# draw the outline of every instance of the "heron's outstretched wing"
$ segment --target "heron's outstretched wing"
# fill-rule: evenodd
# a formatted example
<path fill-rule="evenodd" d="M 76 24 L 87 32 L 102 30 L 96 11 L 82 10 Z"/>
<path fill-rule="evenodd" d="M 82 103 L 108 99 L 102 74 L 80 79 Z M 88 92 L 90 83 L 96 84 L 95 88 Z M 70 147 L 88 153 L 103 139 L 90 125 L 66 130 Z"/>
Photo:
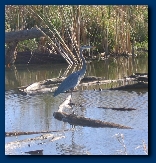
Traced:
<path fill-rule="evenodd" d="M 64 79 L 60 85 L 59 86 L 57 90 L 55 91 L 53 96 L 55 97 L 56 96 L 59 94 L 71 89 L 72 89 L 78 85 L 80 81 L 80 74 L 78 70 L 77 72 L 75 72 L 70 75 L 65 79 Z"/>

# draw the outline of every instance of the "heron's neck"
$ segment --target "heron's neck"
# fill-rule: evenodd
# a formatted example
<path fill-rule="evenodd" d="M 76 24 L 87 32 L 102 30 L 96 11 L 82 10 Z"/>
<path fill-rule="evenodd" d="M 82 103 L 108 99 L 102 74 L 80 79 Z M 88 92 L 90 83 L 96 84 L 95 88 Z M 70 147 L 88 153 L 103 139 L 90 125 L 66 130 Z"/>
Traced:
<path fill-rule="evenodd" d="M 80 57 L 82 60 L 82 67 L 80 71 L 79 70 L 81 77 L 83 77 L 86 71 L 86 63 L 84 58 L 82 54 L 82 51 L 84 50 L 80 49 Z"/>

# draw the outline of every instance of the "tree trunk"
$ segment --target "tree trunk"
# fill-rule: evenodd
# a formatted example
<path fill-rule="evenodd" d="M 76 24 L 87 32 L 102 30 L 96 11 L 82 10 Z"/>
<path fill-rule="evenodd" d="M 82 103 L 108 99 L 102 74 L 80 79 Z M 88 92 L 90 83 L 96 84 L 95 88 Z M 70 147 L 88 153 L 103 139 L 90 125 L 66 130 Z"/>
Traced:
<path fill-rule="evenodd" d="M 31 28 L 33 29 L 25 30 L 18 31 L 12 32 L 5 32 L 5 42 L 7 46 L 5 53 L 5 58 L 6 62 L 5 60 L 6 65 L 10 65 L 14 64 L 16 59 L 17 53 L 16 49 L 17 47 L 18 42 L 21 41 L 29 39 L 38 38 L 44 35 L 43 34 L 43 33 L 35 28 Z M 47 33 L 49 31 L 46 29 L 42 29 L 43 31 Z"/>
<path fill-rule="evenodd" d="M 10 65 L 14 64 L 15 60 L 16 60 L 17 52 L 16 50 L 18 42 L 16 41 L 12 41 L 14 42 L 7 43 L 7 47 L 5 53 L 5 61 L 6 59 L 5 63 L 8 65 Z"/>
<path fill-rule="evenodd" d="M 25 30 L 18 31 L 12 32 L 5 32 L 5 43 L 8 43 L 16 41 L 18 42 L 20 41 L 36 38 L 40 38 L 38 37 L 44 36 L 42 32 L 36 28 L 31 28 L 33 29 Z M 47 31 L 49 31 L 48 29 L 44 28 L 40 29 L 49 36 L 51 34 Z"/>

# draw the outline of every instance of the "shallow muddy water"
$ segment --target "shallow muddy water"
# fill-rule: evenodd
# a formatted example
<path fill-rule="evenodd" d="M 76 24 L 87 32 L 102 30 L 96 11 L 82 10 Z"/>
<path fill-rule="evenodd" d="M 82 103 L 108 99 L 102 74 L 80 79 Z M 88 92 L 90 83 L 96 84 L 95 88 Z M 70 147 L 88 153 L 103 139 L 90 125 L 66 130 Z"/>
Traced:
<path fill-rule="evenodd" d="M 58 120 L 53 117 L 53 113 L 58 110 L 59 105 L 65 100 L 69 93 L 63 93 L 54 98 L 53 93 L 49 93 L 32 95 L 24 95 L 20 94 L 16 91 L 17 87 L 34 83 L 34 82 L 61 76 L 66 72 L 67 65 L 26 65 L 28 66 L 19 65 L 12 69 L 6 69 L 5 78 L 6 89 L 5 94 L 5 132 L 33 132 L 50 131 L 50 133 L 44 133 L 28 135 L 5 137 L 5 154 L 20 155 L 34 154 L 47 155 L 117 155 L 121 154 L 136 155 L 145 155 L 145 145 L 148 149 L 148 89 L 126 91 L 108 90 L 103 86 L 96 85 L 96 91 L 91 87 L 81 88 L 76 92 L 73 93 L 72 102 L 76 104 L 73 107 L 75 114 L 85 117 L 98 120 L 115 123 L 131 127 L 134 129 L 99 128 L 77 126 L 74 127 L 68 124 Z M 122 62 L 116 60 L 112 60 L 93 63 L 87 65 L 87 76 L 93 76 L 102 77 L 106 79 L 117 79 L 131 74 L 137 72 L 148 72 L 148 63 L 147 59 L 138 59 L 132 60 L 123 58 Z M 110 109 L 110 107 L 115 108 L 123 107 L 128 108 L 134 108 L 137 110 L 127 111 L 118 111 Z M 99 86 L 103 88 L 102 91 L 98 91 Z M 68 73 L 72 72 L 70 69 Z"/>

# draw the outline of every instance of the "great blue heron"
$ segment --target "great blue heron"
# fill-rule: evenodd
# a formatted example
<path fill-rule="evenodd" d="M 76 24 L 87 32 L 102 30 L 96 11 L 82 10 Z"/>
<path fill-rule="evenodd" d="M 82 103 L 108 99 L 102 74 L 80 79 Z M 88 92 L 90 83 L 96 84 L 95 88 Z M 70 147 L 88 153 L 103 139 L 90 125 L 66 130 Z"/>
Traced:
<path fill-rule="evenodd" d="M 54 93 L 53 97 L 54 95 L 54 97 L 61 93 L 62 93 L 68 90 L 71 90 L 71 94 L 72 96 L 72 92 L 77 85 L 78 85 L 85 74 L 86 70 L 86 63 L 84 58 L 82 54 L 82 51 L 85 49 L 89 49 L 94 47 L 91 46 L 81 46 L 80 49 L 80 56 L 82 60 L 83 66 L 82 64 L 82 68 L 78 71 L 75 72 L 71 74 L 66 78 L 65 78 Z"/>

